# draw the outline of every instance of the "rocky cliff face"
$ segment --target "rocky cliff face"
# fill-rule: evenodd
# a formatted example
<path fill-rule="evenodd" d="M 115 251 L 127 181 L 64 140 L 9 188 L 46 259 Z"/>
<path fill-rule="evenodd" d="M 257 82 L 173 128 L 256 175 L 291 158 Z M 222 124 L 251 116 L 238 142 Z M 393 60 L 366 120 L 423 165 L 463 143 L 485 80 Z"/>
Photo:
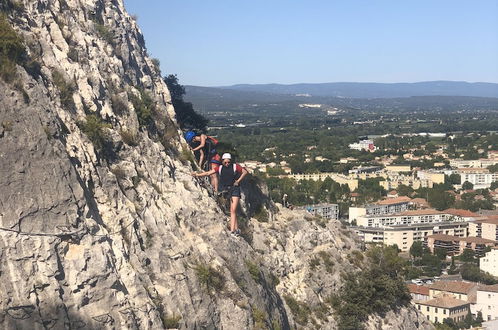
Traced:
<path fill-rule="evenodd" d="M 350 233 L 334 222 L 326 224 L 297 212 L 279 210 L 261 196 L 255 198 L 257 190 L 246 182 L 244 206 L 244 238 L 232 238 L 226 228 L 226 217 L 215 198 L 209 195 L 204 183 L 190 177 L 189 153 L 180 137 L 168 91 L 153 60 L 147 56 L 142 35 L 120 0 L 3 0 L 0 6 L 7 21 L 21 38 L 26 49 L 25 62 L 16 64 L 12 81 L 0 80 L 0 321 L 3 328 L 36 329 L 73 329 L 128 328 L 153 329 L 176 327 L 188 329 L 299 328 L 335 328 L 333 313 L 322 304 L 340 283 L 340 271 L 354 271 L 357 267 L 348 257 L 357 246 Z M 401 324 L 392 315 L 393 328 L 428 327 L 411 309 Z M 377 328 L 380 321 L 372 320 L 370 327 Z M 255 214 L 266 223 L 249 217 Z"/>

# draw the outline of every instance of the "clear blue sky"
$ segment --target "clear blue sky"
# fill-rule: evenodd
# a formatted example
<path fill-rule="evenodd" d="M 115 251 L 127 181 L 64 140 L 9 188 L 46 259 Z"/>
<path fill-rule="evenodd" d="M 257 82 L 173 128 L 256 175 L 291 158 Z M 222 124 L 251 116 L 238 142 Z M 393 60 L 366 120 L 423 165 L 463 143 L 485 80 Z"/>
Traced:
<path fill-rule="evenodd" d="M 160 60 L 163 74 L 176 73 L 183 85 L 217 86 L 244 83 L 354 82 L 407 82 L 439 80 L 498 82 L 498 0 L 339 0 L 124 0 L 129 13 L 138 16 L 138 23 L 145 37 L 149 53 Z"/>

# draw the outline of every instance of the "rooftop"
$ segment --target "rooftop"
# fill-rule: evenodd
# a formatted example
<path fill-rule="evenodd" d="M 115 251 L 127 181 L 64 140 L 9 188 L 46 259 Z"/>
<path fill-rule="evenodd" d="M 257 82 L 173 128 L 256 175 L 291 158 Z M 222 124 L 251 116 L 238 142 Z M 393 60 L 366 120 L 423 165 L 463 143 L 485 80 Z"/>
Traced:
<path fill-rule="evenodd" d="M 411 284 L 407 284 L 407 286 L 409 290 L 410 293 L 417 294 L 425 295 L 429 296 L 429 288 L 428 286 L 413 284 L 409 283 Z"/>
<path fill-rule="evenodd" d="M 427 204 L 429 203 L 425 200 L 427 199 L 421 198 L 414 198 L 413 200 L 412 198 L 412 203 L 423 204 Z"/>
<path fill-rule="evenodd" d="M 430 306 L 444 308 L 453 308 L 468 305 L 471 303 L 465 301 L 454 298 L 455 297 L 445 295 L 445 296 L 438 297 L 430 300 L 424 301 L 416 301 L 418 304 Z"/>
<path fill-rule="evenodd" d="M 493 292 L 497 292 L 498 294 L 498 284 L 492 285 L 486 285 L 482 284 L 478 286 L 477 290 L 480 291 Z"/>
<path fill-rule="evenodd" d="M 467 294 L 473 290 L 476 286 L 477 284 L 472 282 L 454 281 L 439 281 L 429 285 L 429 289 L 449 292 L 456 293 L 460 293 Z"/>
<path fill-rule="evenodd" d="M 478 217 L 480 216 L 476 213 L 472 212 L 468 210 L 451 208 L 449 209 L 444 210 L 444 212 L 452 215 L 464 217 Z"/>
<path fill-rule="evenodd" d="M 489 217 L 479 219 L 474 222 L 478 223 L 482 223 L 493 224 L 498 225 L 498 216 L 487 216 Z"/>
<path fill-rule="evenodd" d="M 433 209 L 425 209 L 421 210 L 410 210 L 403 212 L 397 215 L 411 216 L 422 215 L 428 215 L 445 214 L 445 212 L 440 211 Z"/>
<path fill-rule="evenodd" d="M 389 205 L 393 204 L 406 203 L 411 201 L 411 198 L 410 198 L 406 196 L 398 196 L 400 197 L 386 199 L 379 201 L 376 203 L 374 204 L 379 205 Z"/>
<path fill-rule="evenodd" d="M 460 172 L 478 173 L 489 173 L 489 170 L 486 168 L 458 168 L 457 171 Z"/>

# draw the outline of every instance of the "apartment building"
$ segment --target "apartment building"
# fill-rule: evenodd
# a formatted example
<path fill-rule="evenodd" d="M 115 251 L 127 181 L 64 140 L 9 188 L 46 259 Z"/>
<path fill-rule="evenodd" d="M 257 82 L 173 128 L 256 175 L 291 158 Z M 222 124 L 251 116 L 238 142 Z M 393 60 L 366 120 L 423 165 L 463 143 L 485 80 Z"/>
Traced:
<path fill-rule="evenodd" d="M 331 172 L 324 172 L 322 173 L 304 173 L 298 174 L 280 175 L 279 178 L 291 178 L 297 181 L 304 180 L 322 181 L 326 179 L 326 178 L 330 178 L 336 182 L 340 184 L 347 184 L 350 190 L 353 191 L 358 188 L 358 179 L 352 178 L 348 176 L 342 174 Z"/>
<path fill-rule="evenodd" d="M 463 253 L 465 249 L 472 249 L 478 255 L 483 255 L 486 248 L 496 246 L 498 243 L 497 241 L 476 237 L 459 237 L 451 235 L 441 234 L 434 234 L 428 236 L 426 242 L 427 246 L 433 254 L 436 248 L 446 250 L 447 255 L 452 256 L 459 255 Z"/>
<path fill-rule="evenodd" d="M 498 284 L 494 285 L 479 285 L 476 292 L 476 303 L 473 305 L 471 305 L 472 314 L 477 315 L 478 311 L 482 313 L 483 320 L 486 321 L 498 320 Z"/>
<path fill-rule="evenodd" d="M 430 179 L 424 178 L 419 178 L 412 175 L 405 175 L 400 174 L 396 175 L 391 175 L 387 176 L 386 180 L 379 182 L 379 183 L 385 190 L 396 189 L 401 185 L 405 185 L 411 187 L 415 190 L 421 188 L 432 188 L 435 183 L 440 183 L 442 179 L 444 183 L 444 174 L 432 176 Z M 437 180 L 433 181 L 432 179 Z"/>
<path fill-rule="evenodd" d="M 434 184 L 444 184 L 445 182 L 445 174 L 441 172 L 434 171 L 428 170 L 424 170 L 422 171 L 417 171 L 417 177 L 418 179 L 432 182 L 432 186 Z"/>
<path fill-rule="evenodd" d="M 436 298 L 425 301 L 415 301 L 414 303 L 416 307 L 429 321 L 442 323 L 444 319 L 448 318 L 452 319 L 455 323 L 462 321 L 466 316 L 470 310 L 470 303 L 462 300 L 456 299 L 452 296 L 448 296 L 444 295 Z"/>
<path fill-rule="evenodd" d="M 498 248 L 494 247 L 491 251 L 487 252 L 484 256 L 479 259 L 479 266 L 480 270 L 487 272 L 494 276 L 498 277 Z"/>
<path fill-rule="evenodd" d="M 472 183 L 475 189 L 485 189 L 490 187 L 491 183 L 498 180 L 498 173 L 490 173 L 487 168 L 458 168 L 455 172 L 460 175 L 461 179 L 461 183 L 468 182 Z"/>
<path fill-rule="evenodd" d="M 469 236 L 480 237 L 492 240 L 498 240 L 498 216 L 490 216 L 483 219 L 479 219 L 474 221 L 469 224 Z"/>
<path fill-rule="evenodd" d="M 361 216 L 356 219 L 358 226 L 369 227 L 385 227 L 397 225 L 401 225 L 420 224 L 429 223 L 442 222 L 448 219 L 450 215 L 446 213 L 432 209 L 426 209 L 424 210 L 408 210 L 400 213 L 392 214 L 370 215 Z"/>
<path fill-rule="evenodd" d="M 409 209 L 411 200 L 410 198 L 405 196 L 400 197 L 387 199 L 374 203 L 366 205 L 362 207 L 349 207 L 349 222 L 354 220 L 361 216 L 380 215 L 384 215 L 404 212 Z"/>
<path fill-rule="evenodd" d="M 382 166 L 361 166 L 363 167 L 358 167 L 348 171 L 349 174 L 354 174 L 373 173 L 378 172 L 382 170 Z"/>
<path fill-rule="evenodd" d="M 368 215 L 358 216 L 356 219 L 358 226 L 369 227 L 387 227 L 395 225 L 403 225 L 420 224 L 441 222 L 448 221 L 456 222 L 471 221 L 477 218 L 477 214 L 463 210 L 455 209 L 448 209 L 444 211 L 440 211 L 433 209 L 422 209 L 420 210 L 408 210 L 397 214 L 377 215 Z"/>
<path fill-rule="evenodd" d="M 372 152 L 376 150 L 376 148 L 373 141 L 371 140 L 362 140 L 357 143 L 349 144 L 349 148 L 355 150 L 361 151 L 363 150 L 367 151 Z"/>
<path fill-rule="evenodd" d="M 406 225 L 395 225 L 383 228 L 356 227 L 355 230 L 358 236 L 366 243 L 382 243 L 386 245 L 397 245 L 400 250 L 404 252 L 408 252 L 414 241 L 425 241 L 428 236 L 435 234 L 444 234 L 462 237 L 466 237 L 468 229 L 468 222 L 454 222 L 444 221 L 446 222 Z"/>
<path fill-rule="evenodd" d="M 303 209 L 314 215 L 320 216 L 326 219 L 331 219 L 338 220 L 339 218 L 339 205 L 337 204 L 323 203 L 322 204 L 310 205 L 305 206 L 301 209 Z"/>
<path fill-rule="evenodd" d="M 454 159 L 450 159 L 450 166 L 453 168 L 486 168 L 492 165 L 498 164 L 498 160 L 494 159 L 482 159 L 472 160 Z"/>
<path fill-rule="evenodd" d="M 411 172 L 411 165 L 387 165 L 385 168 L 386 171 L 391 172 Z"/>

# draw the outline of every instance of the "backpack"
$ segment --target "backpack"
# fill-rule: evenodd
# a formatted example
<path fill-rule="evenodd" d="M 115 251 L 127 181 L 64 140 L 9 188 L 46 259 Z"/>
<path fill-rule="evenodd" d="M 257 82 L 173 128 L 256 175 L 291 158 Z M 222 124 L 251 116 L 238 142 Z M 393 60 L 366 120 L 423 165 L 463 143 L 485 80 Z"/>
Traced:
<path fill-rule="evenodd" d="M 205 135 L 208 137 L 206 138 L 209 138 L 213 143 L 215 147 L 217 145 L 219 141 L 213 137 Z"/>
<path fill-rule="evenodd" d="M 223 165 L 220 165 L 218 168 L 218 174 L 221 175 L 221 173 Z M 236 163 L 231 164 L 233 165 L 233 169 L 235 175 L 237 171 L 236 170 Z"/>

